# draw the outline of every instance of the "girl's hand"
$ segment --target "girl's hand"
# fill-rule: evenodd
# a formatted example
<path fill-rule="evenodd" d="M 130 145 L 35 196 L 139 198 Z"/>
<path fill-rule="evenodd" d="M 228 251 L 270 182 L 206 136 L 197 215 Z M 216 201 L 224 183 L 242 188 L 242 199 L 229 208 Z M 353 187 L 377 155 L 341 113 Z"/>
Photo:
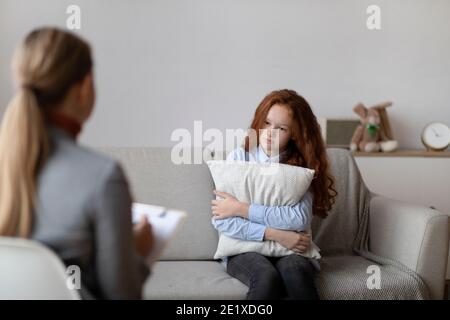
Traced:
<path fill-rule="evenodd" d="M 299 246 L 304 250 L 299 252 L 302 253 L 304 253 L 309 250 L 309 247 L 311 247 L 311 236 L 309 233 L 305 232 L 299 232 Z"/>
<path fill-rule="evenodd" d="M 311 241 L 311 236 L 309 233 L 305 232 L 300 232 L 299 235 L 300 235 L 299 244 L 304 247 L 304 251 L 299 253 L 303 253 L 307 251 L 308 251 L 311 245 L 312 239 Z"/>
<path fill-rule="evenodd" d="M 244 218 L 248 218 L 248 211 L 249 205 L 245 203 L 239 201 L 233 196 L 227 193 L 214 190 L 214 194 L 224 198 L 223 200 L 211 200 L 212 208 L 212 213 L 215 219 L 224 219 L 235 216 L 240 216 Z"/>
<path fill-rule="evenodd" d="M 283 246 L 297 253 L 305 253 L 309 248 L 311 244 L 311 239 L 310 234 L 306 233 L 302 233 L 293 231 L 281 230 L 271 228 L 267 228 L 265 234 L 265 239 L 275 241 L 279 243 Z"/>

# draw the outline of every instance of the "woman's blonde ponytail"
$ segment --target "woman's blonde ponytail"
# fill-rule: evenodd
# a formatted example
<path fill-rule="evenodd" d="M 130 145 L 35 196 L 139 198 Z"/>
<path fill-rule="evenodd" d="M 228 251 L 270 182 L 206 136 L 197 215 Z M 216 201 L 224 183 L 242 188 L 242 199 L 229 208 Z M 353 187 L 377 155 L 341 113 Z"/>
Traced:
<path fill-rule="evenodd" d="M 16 93 L 4 114 L 0 130 L 0 234 L 4 236 L 14 236 L 25 237 L 29 235 L 32 222 L 32 210 L 35 204 L 35 198 L 36 175 L 39 164 L 43 162 L 48 153 L 48 139 L 42 112 L 39 108 L 35 95 L 30 88 L 24 87 Z"/>
<path fill-rule="evenodd" d="M 91 69 L 92 64 L 89 45 L 74 35 L 67 32 L 52 28 L 43 28 L 31 32 L 16 52 L 13 64 L 20 82 L 16 93 L 10 102 L 3 116 L 0 129 L 0 236 L 28 237 L 32 231 L 33 215 L 36 204 L 36 182 L 39 170 L 44 163 L 49 153 L 49 141 L 46 123 L 46 111 L 64 98 L 71 85 L 83 79 Z"/>

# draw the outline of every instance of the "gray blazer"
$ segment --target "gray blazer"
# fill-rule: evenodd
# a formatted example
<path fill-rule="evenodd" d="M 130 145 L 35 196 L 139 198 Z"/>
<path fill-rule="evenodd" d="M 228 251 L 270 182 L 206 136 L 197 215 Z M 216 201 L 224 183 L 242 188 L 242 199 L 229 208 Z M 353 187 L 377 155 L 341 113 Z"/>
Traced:
<path fill-rule="evenodd" d="M 52 146 L 50 156 L 38 175 L 37 188 L 38 198 L 31 238 L 41 242 L 53 249 L 66 265 L 77 265 L 81 268 L 82 298 L 119 299 L 140 299 L 143 284 L 150 271 L 136 253 L 133 241 L 131 213 L 131 197 L 128 185 L 120 166 L 113 160 L 93 152 L 76 144 L 75 140 L 63 130 L 53 127 L 49 129 Z"/>

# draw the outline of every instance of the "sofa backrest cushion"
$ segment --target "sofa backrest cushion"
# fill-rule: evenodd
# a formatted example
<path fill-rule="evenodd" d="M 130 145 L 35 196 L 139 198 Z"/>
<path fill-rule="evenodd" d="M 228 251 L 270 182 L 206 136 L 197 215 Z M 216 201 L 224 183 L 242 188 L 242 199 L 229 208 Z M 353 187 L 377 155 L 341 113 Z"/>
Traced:
<path fill-rule="evenodd" d="M 177 234 L 165 250 L 161 260 L 213 260 L 218 241 L 218 235 L 211 222 L 211 202 L 214 198 L 213 191 L 213 181 L 206 163 L 200 164 L 174 164 L 171 160 L 171 148 L 98 148 L 97 150 L 110 156 L 120 162 L 127 176 L 135 201 L 150 204 L 186 211 L 188 215 Z"/>
<path fill-rule="evenodd" d="M 211 201 L 215 198 L 213 194 L 214 183 L 206 162 L 199 164 L 174 164 L 171 160 L 171 148 L 98 148 L 97 150 L 117 159 L 122 165 L 127 175 L 134 197 L 134 201 L 152 204 L 187 211 L 188 217 L 182 226 L 179 232 L 166 249 L 161 260 L 212 260 L 218 244 L 218 235 L 211 222 Z M 354 218 L 362 210 L 364 194 L 368 192 L 353 157 L 349 151 L 344 149 L 327 148 L 331 172 L 335 178 L 335 185 L 338 195 L 336 203 L 325 220 L 314 216 L 311 226 L 315 243 L 319 246 L 322 255 L 351 254 L 354 240 L 358 231 L 358 220 Z"/>

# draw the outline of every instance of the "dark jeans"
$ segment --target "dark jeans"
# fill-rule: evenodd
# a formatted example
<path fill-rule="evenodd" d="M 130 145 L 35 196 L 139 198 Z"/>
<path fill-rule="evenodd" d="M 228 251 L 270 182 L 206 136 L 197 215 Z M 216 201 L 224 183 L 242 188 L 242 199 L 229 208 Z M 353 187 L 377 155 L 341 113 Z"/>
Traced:
<path fill-rule="evenodd" d="M 308 258 L 295 254 L 279 258 L 275 258 L 267 257 L 257 253 L 249 252 L 230 257 L 228 260 L 227 269 L 228 274 L 246 284 L 249 288 L 247 295 L 247 300 L 266 300 L 288 298 L 286 299 L 305 300 L 319 300 L 318 294 L 314 284 L 313 277 L 315 269 Z"/>

